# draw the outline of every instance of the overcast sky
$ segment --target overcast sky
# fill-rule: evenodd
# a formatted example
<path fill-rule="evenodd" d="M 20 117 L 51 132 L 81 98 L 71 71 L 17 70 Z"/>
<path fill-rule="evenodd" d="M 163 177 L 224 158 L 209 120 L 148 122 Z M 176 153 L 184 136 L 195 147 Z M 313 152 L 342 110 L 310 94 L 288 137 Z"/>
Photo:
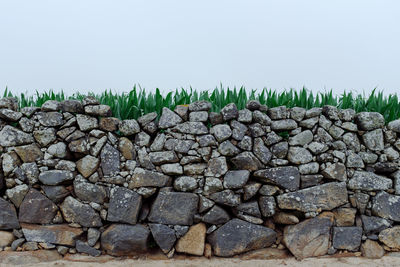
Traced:
<path fill-rule="evenodd" d="M 344 90 L 369 91 L 375 87 L 388 93 L 396 93 L 400 88 L 400 0 L 325 0 L 278 0 L 274 1 L 258 0 L 203 0 L 199 1 L 177 0 L 140 1 L 122 0 L 0 0 L 0 93 L 6 86 L 14 92 L 53 89 L 57 91 L 62 89 L 68 93 L 93 91 L 97 92 L 107 89 L 129 91 L 135 83 L 149 90 L 159 87 L 164 92 L 175 88 L 192 86 L 197 89 L 211 89 L 221 83 L 226 86 L 245 86 L 250 89 L 267 87 L 277 89 L 306 87 L 316 92 L 332 88 L 338 94 Z"/>

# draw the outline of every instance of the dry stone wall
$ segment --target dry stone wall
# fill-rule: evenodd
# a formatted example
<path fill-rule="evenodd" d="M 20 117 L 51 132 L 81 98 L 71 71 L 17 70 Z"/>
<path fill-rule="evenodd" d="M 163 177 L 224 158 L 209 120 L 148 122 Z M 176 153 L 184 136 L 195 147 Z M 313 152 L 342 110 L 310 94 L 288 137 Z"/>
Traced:
<path fill-rule="evenodd" d="M 400 135 L 400 119 L 386 125 L 382 115 L 374 112 L 362 112 L 357 114 L 352 110 L 340 110 L 332 106 L 311 109 L 278 107 L 270 108 L 249 100 L 246 109 L 238 110 L 234 104 L 229 104 L 218 113 L 209 112 L 212 103 L 202 101 L 176 107 L 174 111 L 164 108 L 160 117 L 155 113 L 146 114 L 137 120 L 120 120 L 112 117 L 110 106 L 101 105 L 94 98 L 88 97 L 82 101 L 68 100 L 62 102 L 46 101 L 41 108 L 31 107 L 19 109 L 15 98 L 0 99 L 0 150 L 1 154 L 0 189 L 0 248 L 7 250 L 57 249 L 60 254 L 81 252 L 96 256 L 103 254 L 118 256 L 138 254 L 157 246 L 170 258 L 176 253 L 227 257 L 253 250 L 268 247 L 287 249 L 298 259 L 336 253 L 344 250 L 353 252 L 360 251 L 367 257 L 380 257 L 387 251 L 400 249 L 400 174 L 399 168 Z"/>

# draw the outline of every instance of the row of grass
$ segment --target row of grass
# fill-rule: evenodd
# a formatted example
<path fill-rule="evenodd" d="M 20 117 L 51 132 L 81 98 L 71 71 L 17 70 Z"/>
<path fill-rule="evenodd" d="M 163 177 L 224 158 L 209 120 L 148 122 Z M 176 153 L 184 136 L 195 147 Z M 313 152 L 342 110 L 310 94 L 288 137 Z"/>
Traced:
<path fill-rule="evenodd" d="M 176 105 L 187 104 L 200 100 L 206 100 L 212 102 L 212 111 L 217 112 L 227 104 L 232 102 L 236 104 L 239 109 L 244 109 L 248 100 L 258 100 L 261 104 L 265 104 L 269 107 L 283 106 L 292 107 L 303 107 L 309 109 L 315 107 L 321 107 L 325 105 L 332 105 L 342 109 L 350 108 L 356 110 L 356 112 L 369 111 L 379 112 L 384 116 L 387 122 L 400 118 L 400 103 L 397 95 L 392 95 L 384 96 L 382 91 L 379 92 L 374 89 L 370 95 L 353 94 L 352 92 L 345 92 L 340 95 L 336 95 L 331 91 L 314 93 L 304 88 L 300 90 L 296 90 L 292 89 L 283 91 L 278 91 L 270 89 L 254 90 L 247 90 L 243 87 L 230 89 L 221 87 L 206 91 L 198 91 L 191 88 L 188 90 L 181 88 L 163 95 L 158 88 L 153 93 L 135 86 L 132 90 L 126 93 L 116 93 L 111 90 L 107 90 L 99 94 L 89 94 L 96 98 L 103 104 L 109 105 L 113 111 L 113 116 L 122 119 L 136 119 L 144 114 L 156 111 L 159 115 L 163 107 L 167 107 L 173 110 Z M 20 107 L 33 106 L 40 106 L 48 100 L 56 100 L 61 101 L 67 99 L 75 99 L 82 100 L 85 96 L 84 94 L 76 93 L 67 96 L 63 91 L 55 92 L 52 90 L 42 93 L 37 92 L 33 95 L 27 95 L 23 93 L 16 95 L 6 88 L 3 97 L 16 97 L 19 101 Z"/>

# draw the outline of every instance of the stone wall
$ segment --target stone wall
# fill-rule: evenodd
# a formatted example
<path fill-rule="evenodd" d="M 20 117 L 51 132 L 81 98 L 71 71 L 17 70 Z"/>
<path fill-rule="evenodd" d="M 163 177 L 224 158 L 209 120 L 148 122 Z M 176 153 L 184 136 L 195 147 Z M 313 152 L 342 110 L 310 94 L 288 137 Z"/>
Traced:
<path fill-rule="evenodd" d="M 255 101 L 248 102 L 246 109 L 238 110 L 234 104 L 229 104 L 218 113 L 209 112 L 212 104 L 202 101 L 176 107 L 174 111 L 164 108 L 160 117 L 155 113 L 147 114 L 137 120 L 120 120 L 113 118 L 109 107 L 98 103 L 95 99 L 88 97 L 81 102 L 72 100 L 62 102 L 48 101 L 40 108 L 29 107 L 18 110 L 16 99 L 4 98 L 0 100 L 0 149 L 1 155 L 0 188 L 0 247 L 7 250 L 57 249 L 60 254 L 81 252 L 96 256 L 102 253 L 118 256 L 137 254 L 157 246 L 170 258 L 176 253 L 227 257 L 265 247 L 287 249 L 297 258 L 301 258 L 338 253 L 344 250 L 354 252 L 360 251 L 367 257 L 381 257 L 385 250 L 396 250 L 400 247 L 400 188 L 399 154 L 400 148 L 400 120 L 391 122 L 386 126 L 382 114 L 371 112 L 356 113 L 352 110 L 340 110 L 331 106 L 310 109 L 278 107 L 268 108 Z"/>

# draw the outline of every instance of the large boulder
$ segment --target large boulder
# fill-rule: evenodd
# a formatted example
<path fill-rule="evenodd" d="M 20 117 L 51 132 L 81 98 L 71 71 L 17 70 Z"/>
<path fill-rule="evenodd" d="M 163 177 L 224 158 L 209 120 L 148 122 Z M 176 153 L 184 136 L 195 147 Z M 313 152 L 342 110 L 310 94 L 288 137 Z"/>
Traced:
<path fill-rule="evenodd" d="M 269 228 L 259 225 L 254 224 L 238 219 L 232 219 L 208 236 L 207 240 L 211 245 L 216 256 L 228 257 L 248 251 L 271 246 L 275 242 L 277 235 L 275 231 Z"/>
<path fill-rule="evenodd" d="M 348 197 L 347 192 L 346 183 L 342 182 L 342 183 L 333 182 L 311 187 L 294 192 L 287 193 L 277 196 L 277 201 L 279 208 L 283 209 L 298 210 L 304 212 L 317 212 L 323 210 L 331 210 L 348 202 Z"/>
<path fill-rule="evenodd" d="M 107 220 L 113 222 L 118 222 L 132 224 L 136 224 L 138 215 L 141 207 L 142 201 L 142 197 L 137 193 L 133 191 L 126 188 L 120 187 L 116 187 L 111 190 L 111 196 L 109 205 L 108 212 Z"/>
<path fill-rule="evenodd" d="M 15 205 L 13 205 L 2 198 L 0 198 L 0 229 L 5 230 L 19 229 L 19 222 L 17 216 L 16 210 L 14 206 Z"/>
<path fill-rule="evenodd" d="M 151 222 L 164 224 L 193 225 L 193 215 L 197 212 L 198 202 L 198 197 L 196 194 L 179 192 L 160 192 L 156 198 L 152 206 L 148 219 Z"/>
<path fill-rule="evenodd" d="M 21 223 L 22 231 L 25 238 L 28 242 L 39 242 L 55 244 L 59 245 L 74 246 L 76 239 L 78 239 L 83 232 L 84 231 L 80 228 L 71 227 L 66 224 L 48 225 L 41 225 L 29 224 Z"/>
<path fill-rule="evenodd" d="M 113 224 L 104 231 L 101 236 L 101 246 L 109 255 L 117 256 L 136 255 L 141 252 L 145 252 L 148 248 L 148 244 L 150 235 L 150 231 L 146 226 L 138 224 L 134 225 L 118 224 Z"/>
<path fill-rule="evenodd" d="M 283 242 L 293 255 L 298 259 L 321 256 L 327 254 L 329 248 L 330 232 L 334 222 L 334 216 L 331 212 L 326 212 L 314 218 L 306 220 L 295 225 L 290 225 L 285 227 L 283 237 Z"/>
<path fill-rule="evenodd" d="M 262 182 L 272 183 L 289 190 L 292 191 L 299 189 L 300 185 L 300 174 L 297 168 L 292 166 L 286 167 L 279 167 L 256 171 L 254 174 L 255 177 Z"/>

